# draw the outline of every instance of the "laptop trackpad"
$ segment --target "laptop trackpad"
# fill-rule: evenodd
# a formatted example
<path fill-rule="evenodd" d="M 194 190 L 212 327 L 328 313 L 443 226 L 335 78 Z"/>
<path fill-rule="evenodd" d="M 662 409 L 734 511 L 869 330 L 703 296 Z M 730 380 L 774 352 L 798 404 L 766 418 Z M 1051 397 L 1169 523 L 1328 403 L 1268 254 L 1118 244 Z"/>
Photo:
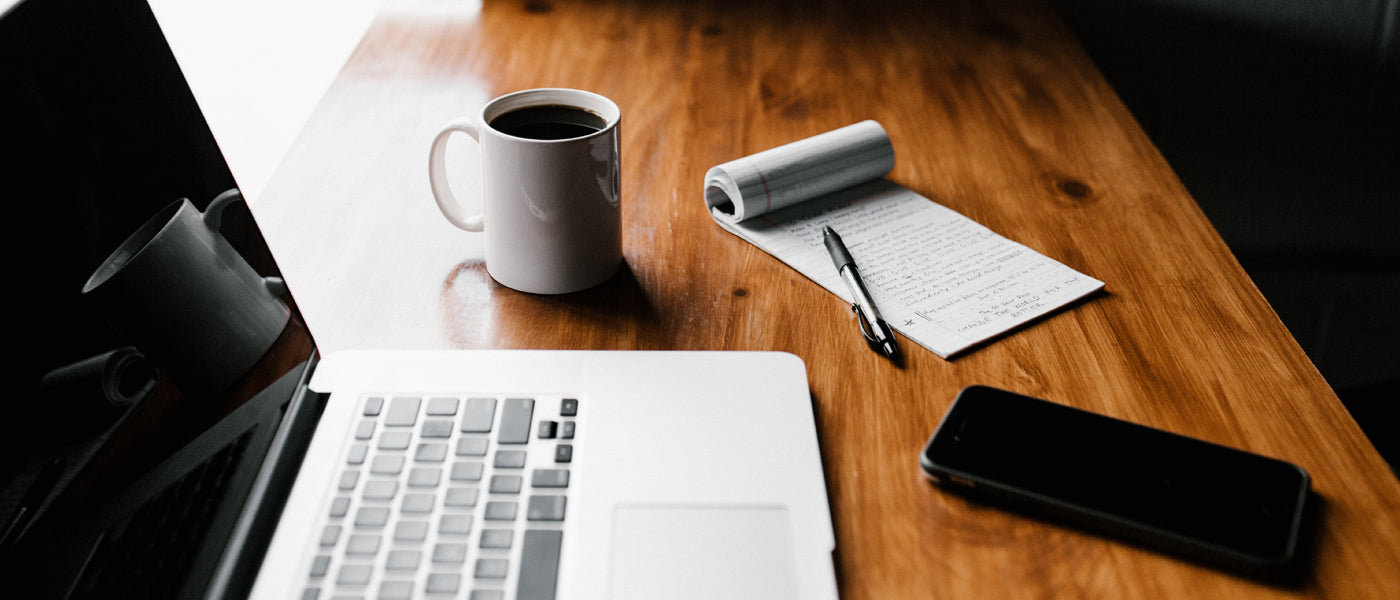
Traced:
<path fill-rule="evenodd" d="M 610 598 L 621 599 L 689 598 L 766 599 L 796 598 L 793 548 L 790 515 L 785 507 L 673 506 L 617 507 L 614 516 Z"/>

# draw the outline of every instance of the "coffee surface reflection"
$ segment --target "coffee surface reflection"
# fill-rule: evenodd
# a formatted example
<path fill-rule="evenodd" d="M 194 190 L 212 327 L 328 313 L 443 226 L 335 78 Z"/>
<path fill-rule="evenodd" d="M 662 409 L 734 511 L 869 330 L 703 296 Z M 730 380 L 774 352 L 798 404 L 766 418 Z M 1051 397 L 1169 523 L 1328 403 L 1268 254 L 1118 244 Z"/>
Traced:
<path fill-rule="evenodd" d="M 490 122 L 490 126 L 498 131 L 515 137 L 539 140 L 559 140 L 583 137 L 600 131 L 607 126 L 607 120 L 596 114 L 576 107 L 559 105 L 544 105 L 542 106 L 530 106 L 510 111 L 497 117 Z"/>

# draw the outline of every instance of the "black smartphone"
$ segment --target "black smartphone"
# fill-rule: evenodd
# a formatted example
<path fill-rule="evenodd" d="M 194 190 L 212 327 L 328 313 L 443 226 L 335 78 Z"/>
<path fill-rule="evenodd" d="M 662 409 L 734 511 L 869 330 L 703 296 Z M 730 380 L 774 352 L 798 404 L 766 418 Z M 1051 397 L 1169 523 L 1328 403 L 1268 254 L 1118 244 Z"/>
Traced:
<path fill-rule="evenodd" d="M 1286 574 L 1297 553 L 1310 484 L 1309 474 L 1293 464 L 983 385 L 962 389 L 923 450 L 919 461 L 926 476 L 938 486 L 1055 518 L 1249 574 L 1271 577 Z"/>

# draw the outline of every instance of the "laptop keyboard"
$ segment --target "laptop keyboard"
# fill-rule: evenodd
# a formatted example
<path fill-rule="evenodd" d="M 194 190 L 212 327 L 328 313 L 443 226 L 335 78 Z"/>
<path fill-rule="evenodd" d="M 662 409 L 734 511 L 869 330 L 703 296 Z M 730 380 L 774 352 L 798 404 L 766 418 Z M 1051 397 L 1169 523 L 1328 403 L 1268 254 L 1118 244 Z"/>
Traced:
<path fill-rule="evenodd" d="M 357 426 L 345 448 L 334 494 L 320 516 L 323 523 L 303 599 L 358 598 L 390 600 L 443 597 L 477 600 L 546 600 L 554 598 L 562 540 L 579 401 L 573 397 L 497 395 L 428 396 L 387 394 L 362 397 Z"/>
<path fill-rule="evenodd" d="M 127 518 L 113 525 L 106 531 L 70 597 L 76 599 L 172 598 L 177 596 L 221 503 L 227 496 L 229 483 L 253 436 L 249 431 L 226 446 L 144 503 Z"/>

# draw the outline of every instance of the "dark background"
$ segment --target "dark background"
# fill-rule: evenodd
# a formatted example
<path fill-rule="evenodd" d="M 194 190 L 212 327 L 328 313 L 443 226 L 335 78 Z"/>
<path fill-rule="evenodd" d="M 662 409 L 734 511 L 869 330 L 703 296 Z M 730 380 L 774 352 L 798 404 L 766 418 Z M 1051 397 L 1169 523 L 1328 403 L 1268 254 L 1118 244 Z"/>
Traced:
<path fill-rule="evenodd" d="M 1054 0 L 1062 15 L 1302 347 L 1393 467 L 1399 465 L 1400 339 L 1400 32 L 1400 0 Z"/>

